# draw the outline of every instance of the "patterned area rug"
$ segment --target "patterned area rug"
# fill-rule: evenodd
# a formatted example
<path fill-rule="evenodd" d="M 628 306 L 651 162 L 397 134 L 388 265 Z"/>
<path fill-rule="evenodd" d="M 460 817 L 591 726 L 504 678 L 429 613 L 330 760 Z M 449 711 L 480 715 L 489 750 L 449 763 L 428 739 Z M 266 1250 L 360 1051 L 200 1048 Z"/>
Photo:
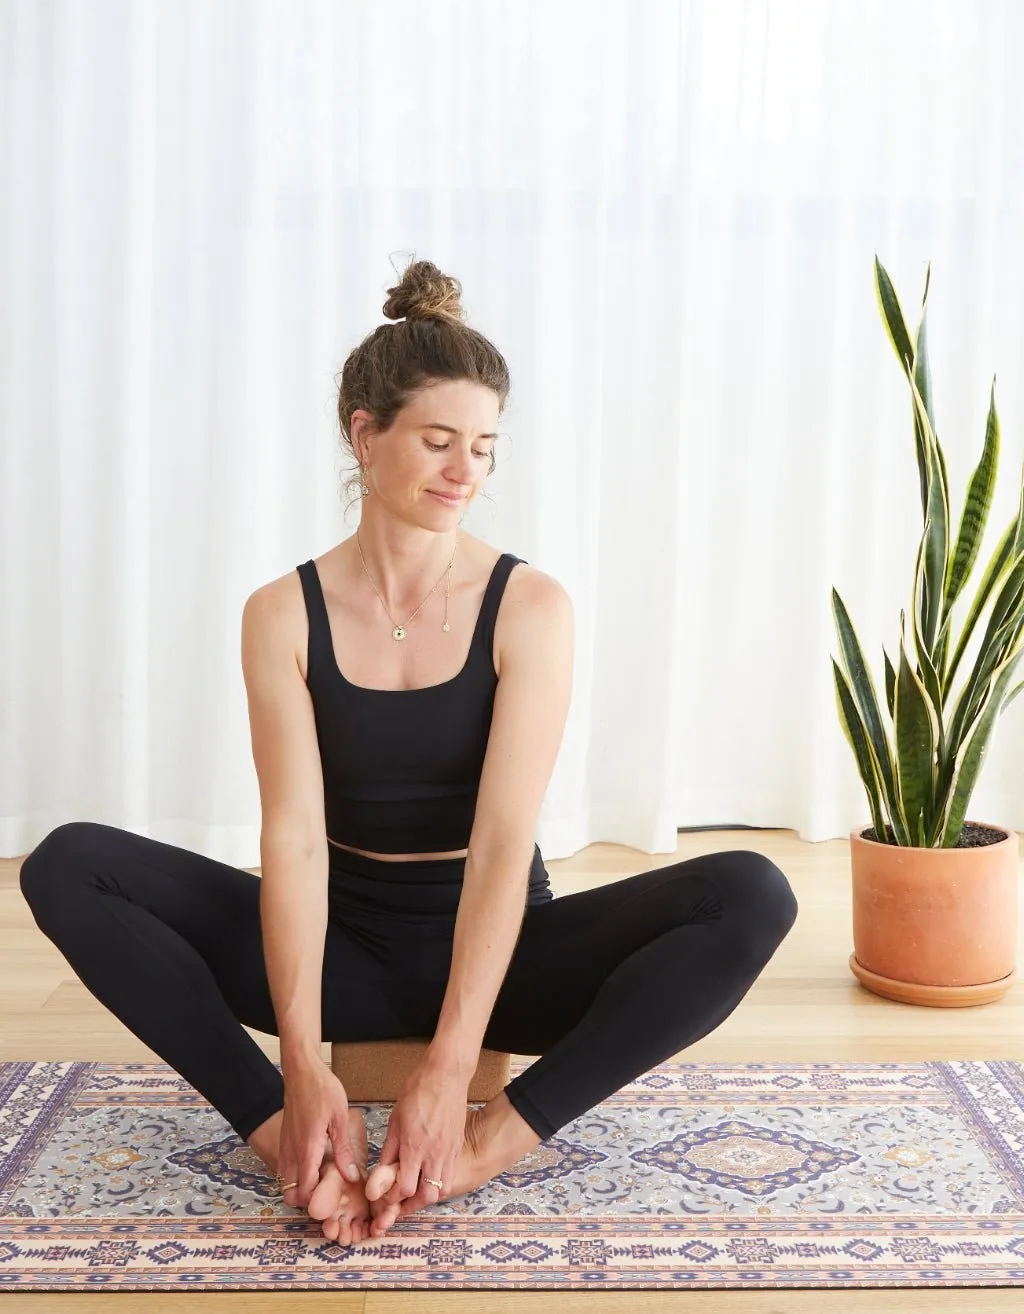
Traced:
<path fill-rule="evenodd" d="M 1024 1285 L 1024 1064 L 980 1062 L 662 1065 L 575 1121 L 482 1189 L 399 1221 L 388 1236 L 345 1248 L 327 1240 L 304 1211 L 284 1205 L 262 1163 L 197 1092 L 164 1065 L 67 1062 L 0 1063 L 0 1290 L 53 1290 L 476 1288 L 575 1289 Z M 368 1117 L 371 1165 L 377 1157 L 390 1105 L 361 1105 Z"/>

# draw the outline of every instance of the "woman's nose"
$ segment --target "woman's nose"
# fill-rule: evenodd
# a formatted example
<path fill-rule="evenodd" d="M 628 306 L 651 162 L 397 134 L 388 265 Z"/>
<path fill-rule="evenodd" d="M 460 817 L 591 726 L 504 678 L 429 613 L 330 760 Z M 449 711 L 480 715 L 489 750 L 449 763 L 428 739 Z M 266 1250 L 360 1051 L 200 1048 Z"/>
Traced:
<path fill-rule="evenodd" d="M 447 477 L 450 482 L 461 487 L 470 485 L 473 480 L 473 459 L 470 454 L 454 460 L 446 472 Z"/>

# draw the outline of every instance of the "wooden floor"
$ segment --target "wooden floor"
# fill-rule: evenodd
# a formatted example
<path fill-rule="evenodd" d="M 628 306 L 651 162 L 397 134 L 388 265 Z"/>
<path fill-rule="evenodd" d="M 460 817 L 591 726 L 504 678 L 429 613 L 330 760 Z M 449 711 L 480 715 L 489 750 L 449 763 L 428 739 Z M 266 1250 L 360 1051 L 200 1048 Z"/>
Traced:
<path fill-rule="evenodd" d="M 848 843 L 845 839 L 809 844 L 788 831 L 740 829 L 681 833 L 676 856 L 650 855 L 612 844 L 595 844 L 571 858 L 547 863 L 556 894 L 568 893 L 707 852 L 743 848 L 764 852 L 788 874 L 801 908 L 794 929 L 736 1012 L 717 1031 L 684 1052 L 687 1061 L 834 1060 L 1024 1058 L 1024 979 L 999 1003 L 972 1009 L 928 1009 L 886 1002 L 862 989 L 846 967 L 851 949 Z M 1024 1290 L 1019 1289 L 699 1292 L 667 1291 L 568 1294 L 561 1292 L 425 1292 L 124 1294 L 124 1308 L 152 1312 L 174 1309 L 289 1311 L 328 1308 L 335 1314 L 434 1314 L 442 1308 L 484 1314 L 516 1312 L 606 1314 L 629 1311 L 712 1311 L 716 1314 L 881 1314 L 917 1314 L 922 1311 L 1005 1312 L 1024 1310 Z M 0 861 L 0 1060 L 161 1061 L 81 987 L 66 961 L 36 927 L 18 886 L 19 860 Z M 20 1311 L 96 1309 L 111 1293 L 0 1294 Z M 279 1057 L 276 1037 L 250 1032 L 271 1057 Z"/>

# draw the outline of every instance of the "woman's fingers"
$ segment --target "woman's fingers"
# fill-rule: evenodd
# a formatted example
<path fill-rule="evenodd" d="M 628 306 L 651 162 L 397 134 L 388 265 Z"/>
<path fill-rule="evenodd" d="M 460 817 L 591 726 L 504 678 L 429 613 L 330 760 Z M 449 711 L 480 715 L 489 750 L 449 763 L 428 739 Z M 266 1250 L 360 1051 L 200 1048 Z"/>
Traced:
<path fill-rule="evenodd" d="M 361 1178 L 355 1155 L 352 1149 L 347 1128 L 343 1130 L 339 1127 L 332 1127 L 331 1134 L 332 1157 L 343 1177 L 351 1183 L 359 1182 Z"/>
<path fill-rule="evenodd" d="M 374 1205 L 374 1225 L 379 1224 L 379 1229 L 373 1231 L 372 1235 L 381 1235 L 400 1218 L 438 1203 L 443 1193 L 433 1186 L 424 1183 L 422 1176 L 417 1190 L 410 1195 L 402 1197 L 396 1195 L 397 1186 L 383 1195 Z M 442 1176 L 435 1179 L 444 1182 Z"/>
<path fill-rule="evenodd" d="M 278 1163 L 278 1174 L 279 1182 L 282 1186 L 282 1199 L 291 1207 L 298 1207 L 301 1183 L 301 1175 L 295 1155 L 288 1156 L 282 1156 Z M 283 1189 L 283 1183 L 292 1183 L 287 1189 Z"/>
<path fill-rule="evenodd" d="M 426 1161 L 421 1161 L 419 1169 L 414 1172 L 411 1166 L 414 1160 L 410 1159 L 408 1173 L 404 1162 L 400 1167 L 399 1175 L 391 1188 L 380 1193 L 388 1204 L 399 1204 L 414 1197 L 420 1202 L 417 1206 L 434 1204 L 438 1202 L 448 1181 L 443 1174 L 446 1170 L 439 1168 L 429 1168 Z M 430 1183 L 438 1181 L 442 1183 L 441 1189 Z"/>
<path fill-rule="evenodd" d="M 300 1206 L 306 1208 L 310 1202 L 313 1193 L 320 1181 L 320 1169 L 324 1156 L 324 1147 L 322 1141 L 319 1145 L 314 1142 L 307 1145 L 303 1161 L 299 1185 L 297 1189 Z"/>
<path fill-rule="evenodd" d="M 415 1194 L 419 1186 L 421 1171 L 421 1153 L 407 1150 L 400 1161 L 398 1179 L 387 1197 L 391 1203 L 396 1203 L 403 1199 Z"/>

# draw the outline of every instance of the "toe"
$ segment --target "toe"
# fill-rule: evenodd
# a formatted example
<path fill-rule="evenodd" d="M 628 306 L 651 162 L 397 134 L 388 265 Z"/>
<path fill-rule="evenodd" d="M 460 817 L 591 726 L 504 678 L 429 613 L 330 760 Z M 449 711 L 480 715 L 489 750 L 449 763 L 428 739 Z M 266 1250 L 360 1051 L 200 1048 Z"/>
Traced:
<path fill-rule="evenodd" d="M 374 1201 L 378 1199 L 391 1189 L 397 1179 L 399 1166 L 394 1164 L 383 1165 L 378 1163 L 369 1174 L 366 1182 L 365 1191 L 368 1200 Z"/>
<path fill-rule="evenodd" d="M 325 1220 L 339 1211 L 339 1197 L 343 1194 L 345 1182 L 333 1160 L 326 1160 L 322 1166 L 320 1179 L 313 1191 L 307 1206 L 309 1216 L 318 1220 Z"/>

